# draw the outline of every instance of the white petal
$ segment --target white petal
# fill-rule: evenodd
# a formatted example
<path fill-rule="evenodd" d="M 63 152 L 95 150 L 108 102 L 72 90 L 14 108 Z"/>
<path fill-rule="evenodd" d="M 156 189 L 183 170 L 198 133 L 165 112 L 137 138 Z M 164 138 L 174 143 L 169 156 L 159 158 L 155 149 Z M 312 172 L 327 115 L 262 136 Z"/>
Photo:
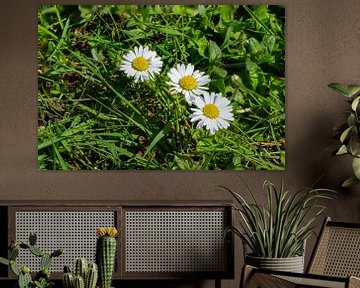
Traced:
<path fill-rule="evenodd" d="M 195 105 L 200 109 L 201 109 L 205 106 L 205 102 L 202 97 L 196 97 L 195 100 Z"/>
<path fill-rule="evenodd" d="M 185 76 L 186 75 L 185 72 L 186 71 L 185 66 L 184 64 L 181 64 L 179 73 L 181 76 Z"/>
<path fill-rule="evenodd" d="M 135 53 L 132 51 L 122 57 L 124 58 L 124 59 L 130 62 L 132 62 L 136 57 Z"/>
<path fill-rule="evenodd" d="M 185 70 L 185 74 L 188 75 L 192 75 L 192 74 L 194 70 L 194 66 L 192 64 L 188 64 Z"/>
<path fill-rule="evenodd" d="M 205 120 L 203 119 L 201 119 L 198 123 L 196 127 L 197 128 L 201 128 L 205 126 Z"/>
<path fill-rule="evenodd" d="M 143 53 L 142 53 L 145 58 L 147 57 L 145 56 L 150 54 L 150 55 L 155 52 L 150 51 L 148 47 L 146 45 L 143 49 Z"/>

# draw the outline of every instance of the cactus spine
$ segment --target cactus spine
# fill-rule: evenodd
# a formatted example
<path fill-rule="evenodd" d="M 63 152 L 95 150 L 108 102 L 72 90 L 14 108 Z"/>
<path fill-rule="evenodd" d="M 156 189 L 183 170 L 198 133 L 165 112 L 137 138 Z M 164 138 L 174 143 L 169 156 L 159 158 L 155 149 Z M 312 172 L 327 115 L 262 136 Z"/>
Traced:
<path fill-rule="evenodd" d="M 99 288 L 110 288 L 111 286 L 112 276 L 114 269 L 116 254 L 116 240 L 117 232 L 116 228 L 112 227 L 107 227 L 105 228 L 98 228 L 97 233 L 99 237 L 97 240 L 96 255 L 96 259 L 99 270 Z"/>

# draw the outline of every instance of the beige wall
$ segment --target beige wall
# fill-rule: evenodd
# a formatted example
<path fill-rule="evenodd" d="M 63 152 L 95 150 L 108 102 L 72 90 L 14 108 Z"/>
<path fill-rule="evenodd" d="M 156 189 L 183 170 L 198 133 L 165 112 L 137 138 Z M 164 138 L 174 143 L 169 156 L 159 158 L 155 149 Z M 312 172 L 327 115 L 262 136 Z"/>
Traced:
<path fill-rule="evenodd" d="M 328 214 L 338 220 L 360 222 L 360 185 L 347 190 L 340 189 L 341 182 L 351 174 L 350 158 L 333 158 L 330 147 L 338 143 L 330 138 L 333 136 L 332 127 L 344 118 L 344 111 L 347 107 L 344 99 L 328 89 L 326 84 L 334 82 L 360 83 L 360 0 L 305 0 L 271 1 L 274 5 L 281 3 L 286 5 L 286 143 L 287 160 L 286 171 L 272 172 L 254 171 L 232 172 L 128 171 L 94 172 L 81 171 L 77 172 L 37 172 L 37 19 L 36 14 L 39 3 L 66 3 L 71 1 L 10 1 L 0 0 L 0 173 L 0 200 L 50 200 L 54 199 L 73 200 L 148 200 L 207 200 L 230 199 L 226 194 L 216 191 L 214 186 L 220 184 L 235 188 L 240 186 L 239 175 L 255 190 L 258 197 L 263 201 L 265 196 L 261 190 L 262 182 L 267 178 L 279 184 L 283 178 L 288 189 L 295 190 L 310 184 L 323 174 L 320 186 L 339 190 L 338 199 L 332 202 Z M 224 287 L 237 287 L 239 275 L 235 281 L 226 281 Z M 229 3 L 265 3 L 269 1 L 253 1 L 226 2 Z M 240 271 L 241 257 L 238 251 L 236 269 Z M 201 287 L 212 287 L 213 282 L 205 282 Z M 108 4 L 115 1 L 99 1 Z M 311 241 L 307 250 L 311 250 Z"/>

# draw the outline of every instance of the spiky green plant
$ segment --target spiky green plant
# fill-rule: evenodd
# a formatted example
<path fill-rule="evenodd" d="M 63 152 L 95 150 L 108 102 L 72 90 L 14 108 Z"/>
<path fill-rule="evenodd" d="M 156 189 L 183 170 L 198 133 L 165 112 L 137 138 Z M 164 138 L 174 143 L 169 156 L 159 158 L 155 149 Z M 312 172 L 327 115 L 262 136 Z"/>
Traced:
<path fill-rule="evenodd" d="M 267 194 L 267 205 L 263 206 L 257 201 L 249 187 L 245 184 L 246 190 L 251 198 L 251 202 L 247 201 L 239 194 L 226 187 L 221 187 L 233 195 L 236 201 L 233 207 L 240 215 L 239 227 L 230 227 L 226 232 L 232 232 L 241 238 L 244 244 L 248 246 L 252 252 L 252 256 L 270 258 L 286 258 L 301 255 L 304 243 L 313 232 L 316 226 L 316 221 L 325 211 L 326 207 L 318 204 L 318 200 L 327 199 L 332 199 L 333 190 L 323 189 L 305 188 L 295 193 L 291 193 L 285 190 L 282 184 L 279 190 L 276 186 L 270 182 L 265 180 L 264 184 Z"/>
<path fill-rule="evenodd" d="M 97 281 L 98 277 L 98 267 L 96 263 L 89 263 L 87 273 L 86 271 L 85 282 L 85 287 L 88 288 L 95 288 L 96 286 Z"/>
<path fill-rule="evenodd" d="M 87 259 L 83 258 L 77 258 L 74 264 L 74 270 L 72 274 L 71 270 L 69 266 L 64 266 L 63 277 L 62 276 L 63 282 L 63 288 L 76 288 L 80 287 L 89 288 L 95 288 L 97 283 L 98 275 L 98 269 L 97 264 L 92 262 L 88 263 Z"/>
<path fill-rule="evenodd" d="M 117 231 L 115 227 L 108 227 L 104 228 L 98 228 L 97 233 L 99 237 L 97 240 L 96 255 L 96 259 L 99 270 L 99 288 L 110 288 L 111 286 L 112 276 L 114 269 L 116 254 L 116 241 Z"/>
<path fill-rule="evenodd" d="M 8 259 L 0 257 L 0 263 L 5 265 L 10 266 L 11 271 L 18 277 L 18 284 L 19 288 L 27 288 L 31 287 L 40 288 L 47 288 L 52 286 L 53 282 L 50 281 L 50 272 L 49 270 L 53 257 L 57 257 L 64 253 L 63 249 L 58 249 L 51 253 L 44 253 L 40 248 L 36 246 L 37 238 L 36 233 L 30 233 L 29 238 L 29 243 L 20 242 L 18 243 L 12 243 L 9 249 L 8 254 Z M 37 257 L 41 258 L 40 264 L 41 269 L 35 276 L 34 281 L 31 276 L 29 267 L 25 266 L 26 265 L 20 267 L 16 262 L 20 249 L 28 250 L 32 254 Z"/>

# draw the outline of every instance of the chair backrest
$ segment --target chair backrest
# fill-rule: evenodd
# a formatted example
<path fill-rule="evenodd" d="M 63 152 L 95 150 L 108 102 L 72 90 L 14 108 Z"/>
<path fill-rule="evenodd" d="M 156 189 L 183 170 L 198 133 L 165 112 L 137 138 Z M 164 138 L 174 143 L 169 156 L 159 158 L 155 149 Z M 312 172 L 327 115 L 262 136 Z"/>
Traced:
<path fill-rule="evenodd" d="M 330 218 L 326 218 L 321 230 L 321 232 L 317 242 L 306 273 L 322 275 L 337 276 L 353 276 L 360 277 L 360 223 L 353 223 L 333 222 Z"/>

